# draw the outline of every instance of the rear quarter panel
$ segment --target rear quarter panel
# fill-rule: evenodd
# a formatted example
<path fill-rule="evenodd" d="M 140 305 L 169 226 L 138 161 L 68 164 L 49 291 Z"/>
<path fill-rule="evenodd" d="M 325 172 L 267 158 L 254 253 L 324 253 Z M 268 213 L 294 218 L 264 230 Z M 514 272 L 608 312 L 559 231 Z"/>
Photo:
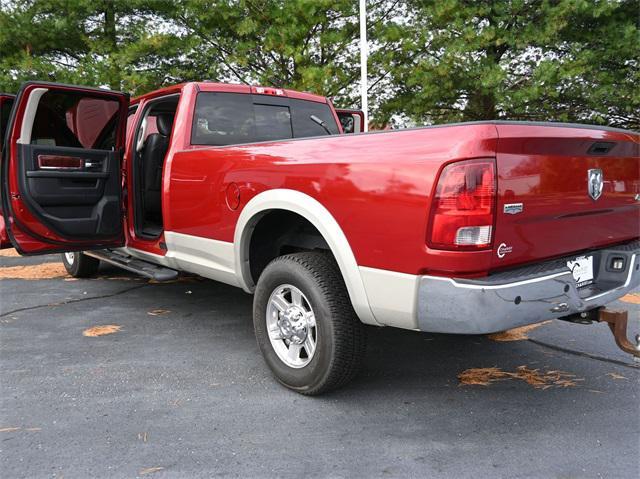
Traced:
<path fill-rule="evenodd" d="M 284 188 L 302 192 L 321 202 L 338 222 L 349 242 L 359 265 L 413 274 L 435 270 L 439 271 L 476 272 L 489 268 L 491 251 L 469 253 L 430 251 L 425 244 L 430 198 L 436 176 L 443 164 L 454 160 L 495 156 L 496 130 L 493 125 L 481 124 L 429 128 L 370 134 L 326 137 L 222 147 L 198 147 L 185 144 L 183 149 L 170 154 L 164 181 L 164 210 L 166 230 L 229 242 L 233 241 L 236 223 L 243 206 L 256 195 L 269 189 Z M 227 190 L 237 188 L 240 193 L 240 206 L 234 210 L 227 205 Z"/>

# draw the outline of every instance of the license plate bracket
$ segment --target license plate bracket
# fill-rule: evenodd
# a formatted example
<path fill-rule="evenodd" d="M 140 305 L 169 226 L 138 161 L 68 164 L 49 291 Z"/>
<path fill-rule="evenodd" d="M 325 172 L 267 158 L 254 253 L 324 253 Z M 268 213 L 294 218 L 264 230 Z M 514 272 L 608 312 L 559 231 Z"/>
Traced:
<path fill-rule="evenodd" d="M 590 255 L 586 256 L 580 256 L 572 260 L 567 261 L 567 266 L 571 272 L 578 288 L 592 284 L 594 279 L 593 256 Z"/>

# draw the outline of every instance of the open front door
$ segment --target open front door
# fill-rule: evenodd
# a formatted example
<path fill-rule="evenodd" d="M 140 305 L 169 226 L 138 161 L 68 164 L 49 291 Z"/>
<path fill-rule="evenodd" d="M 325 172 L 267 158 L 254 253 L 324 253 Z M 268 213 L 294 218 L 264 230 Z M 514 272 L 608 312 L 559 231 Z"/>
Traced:
<path fill-rule="evenodd" d="M 40 254 L 63 251 L 86 250 L 120 246 L 124 244 L 122 201 L 121 163 L 124 150 L 126 116 L 129 100 L 128 95 L 112 91 L 40 82 L 24 83 L 15 99 L 5 136 L 1 168 L 2 212 L 7 235 L 20 254 Z"/>

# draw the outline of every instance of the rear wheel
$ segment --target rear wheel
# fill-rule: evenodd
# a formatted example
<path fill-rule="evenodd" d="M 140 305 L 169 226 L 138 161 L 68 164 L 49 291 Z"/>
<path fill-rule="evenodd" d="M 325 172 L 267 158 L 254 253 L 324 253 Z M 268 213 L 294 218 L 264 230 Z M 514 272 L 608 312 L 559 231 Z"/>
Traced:
<path fill-rule="evenodd" d="M 98 259 L 88 256 L 81 252 L 69 252 L 61 254 L 63 264 L 66 270 L 72 277 L 83 278 L 94 276 L 98 270 L 100 262 Z"/>
<path fill-rule="evenodd" d="M 254 327 L 259 347 L 268 365 L 278 380 L 287 387 L 306 395 L 317 395 L 339 387 L 350 381 L 357 373 L 361 366 L 365 350 L 365 329 L 353 310 L 343 279 L 336 263 L 331 255 L 322 253 L 297 253 L 276 258 L 265 269 L 258 282 L 254 299 Z"/>

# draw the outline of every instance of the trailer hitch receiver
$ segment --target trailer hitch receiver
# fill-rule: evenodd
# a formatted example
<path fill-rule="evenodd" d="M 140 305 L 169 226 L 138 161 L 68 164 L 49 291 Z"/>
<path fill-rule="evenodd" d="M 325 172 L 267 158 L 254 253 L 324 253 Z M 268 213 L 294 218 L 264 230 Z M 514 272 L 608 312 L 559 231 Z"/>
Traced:
<path fill-rule="evenodd" d="M 624 310 L 614 310 L 603 307 L 598 310 L 598 321 L 607 323 L 614 337 L 616 343 L 621 350 L 634 356 L 636 361 L 640 360 L 640 335 L 637 336 L 635 345 L 627 338 L 628 311 Z"/>

